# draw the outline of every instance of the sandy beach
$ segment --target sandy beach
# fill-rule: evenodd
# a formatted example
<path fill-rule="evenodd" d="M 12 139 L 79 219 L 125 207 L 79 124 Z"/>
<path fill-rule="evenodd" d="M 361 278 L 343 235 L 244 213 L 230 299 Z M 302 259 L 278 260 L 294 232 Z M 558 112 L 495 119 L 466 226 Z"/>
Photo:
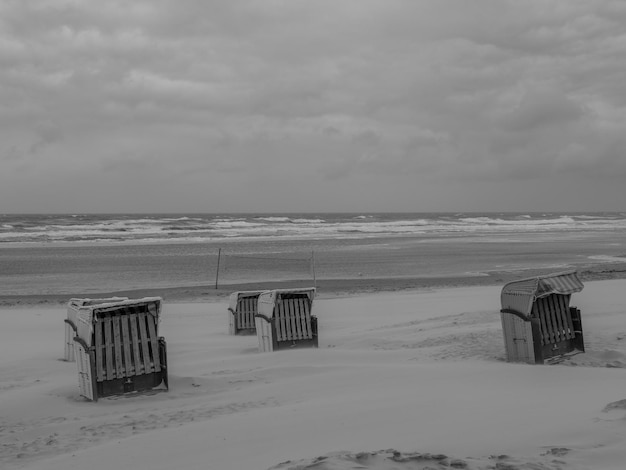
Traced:
<path fill-rule="evenodd" d="M 626 470 L 626 102 L 620 77 L 626 76 L 626 1 L 376 1 L 146 1 L 8 0 L 0 2 L 0 470 Z M 114 299 L 119 304 L 93 307 L 88 299 Z M 252 290 L 231 305 L 231 294 Z"/>
<path fill-rule="evenodd" d="M 499 311 L 500 285 L 431 285 L 427 288 L 371 291 L 338 284 L 335 289 L 321 289 L 313 307 L 319 321 L 319 348 L 259 353 L 257 336 L 228 336 L 227 300 L 222 296 L 185 296 L 179 291 L 175 300 L 165 300 L 160 333 L 167 339 L 170 389 L 166 392 L 134 394 L 88 402 L 78 394 L 76 363 L 62 361 L 65 307 L 55 298 L 42 305 L 14 302 L 0 309 L 0 420 L 0 465 L 3 469 L 66 470 L 83 468 L 186 469 L 417 469 L 448 468 L 495 469 L 622 469 L 626 458 L 626 312 L 623 299 L 626 279 L 586 280 L 584 290 L 572 296 L 572 303 L 582 310 L 586 351 L 549 366 L 506 363 Z"/>

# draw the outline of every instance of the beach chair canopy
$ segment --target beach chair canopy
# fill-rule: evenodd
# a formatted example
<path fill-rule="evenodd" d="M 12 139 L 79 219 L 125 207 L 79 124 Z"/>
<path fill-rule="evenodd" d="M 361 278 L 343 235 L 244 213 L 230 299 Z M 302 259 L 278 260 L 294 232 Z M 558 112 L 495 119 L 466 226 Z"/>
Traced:
<path fill-rule="evenodd" d="M 504 285 L 501 294 L 501 304 L 503 309 L 514 309 L 529 316 L 532 306 L 536 299 L 546 297 L 552 294 L 567 295 L 581 291 L 584 287 L 578 276 L 576 271 L 567 271 L 513 281 Z"/>
<path fill-rule="evenodd" d="M 250 298 L 256 300 L 261 293 L 265 291 L 262 290 L 255 290 L 251 291 L 240 291 L 234 292 L 229 295 L 229 308 L 233 311 L 237 311 L 238 304 L 241 300 Z"/>
<path fill-rule="evenodd" d="M 114 311 L 128 311 L 138 307 L 146 309 L 149 314 L 155 317 L 155 326 L 158 327 L 162 306 L 162 298 L 158 297 L 145 297 L 140 299 L 112 300 L 104 303 L 100 303 L 92 305 L 84 305 L 79 307 L 76 315 L 77 325 L 77 335 L 85 341 L 90 347 L 92 342 L 94 327 L 94 322 L 98 321 L 98 314 Z"/>

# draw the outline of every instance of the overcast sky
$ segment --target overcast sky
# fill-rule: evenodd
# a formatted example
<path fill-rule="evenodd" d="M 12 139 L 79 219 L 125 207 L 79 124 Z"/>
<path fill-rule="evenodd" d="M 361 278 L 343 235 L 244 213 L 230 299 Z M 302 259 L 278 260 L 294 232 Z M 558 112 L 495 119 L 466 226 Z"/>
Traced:
<path fill-rule="evenodd" d="M 626 1 L 622 0 L 307 0 L 0 0 L 0 212 L 134 212 L 485 211 L 626 210 Z"/>

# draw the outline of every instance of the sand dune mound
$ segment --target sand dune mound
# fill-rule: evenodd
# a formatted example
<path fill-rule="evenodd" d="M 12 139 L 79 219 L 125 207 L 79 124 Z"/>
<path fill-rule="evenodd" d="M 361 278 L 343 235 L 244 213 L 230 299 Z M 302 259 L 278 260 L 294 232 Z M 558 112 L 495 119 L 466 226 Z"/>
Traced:
<path fill-rule="evenodd" d="M 419 453 L 420 452 L 404 453 L 392 449 L 373 452 L 361 452 L 357 453 L 341 452 L 330 453 L 313 459 L 294 462 L 284 462 L 268 470 L 344 470 L 361 469 L 384 470 L 433 470 L 454 469 L 477 470 L 554 470 L 571 469 L 578 468 L 569 464 L 562 459 L 570 450 L 565 448 L 553 448 L 538 457 L 526 460 L 516 459 L 506 455 L 490 456 L 483 458 L 456 458 L 441 454 Z"/>

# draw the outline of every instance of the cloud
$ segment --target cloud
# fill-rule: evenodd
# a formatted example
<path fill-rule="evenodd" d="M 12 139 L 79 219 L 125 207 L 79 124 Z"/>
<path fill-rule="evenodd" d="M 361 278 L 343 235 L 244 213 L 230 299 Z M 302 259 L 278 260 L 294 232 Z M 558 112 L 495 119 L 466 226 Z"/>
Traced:
<path fill-rule="evenodd" d="M 527 92 L 522 98 L 518 106 L 507 115 L 502 117 L 502 126 L 504 129 L 516 132 L 521 132 L 544 128 L 556 125 L 563 125 L 579 119 L 584 115 L 584 111 L 581 106 L 572 100 L 567 98 L 563 93 L 553 90 Z"/>
<path fill-rule="evenodd" d="M 257 184 L 260 180 L 279 177 L 307 189 L 312 175 L 320 179 L 326 197 L 347 198 L 369 177 L 390 194 L 389 207 L 395 207 L 398 181 L 413 180 L 412 191 L 424 201 L 422 189 L 465 184 L 498 194 L 502 181 L 551 181 L 555 189 L 570 181 L 611 181 L 624 172 L 622 130 L 626 124 L 626 100 L 623 90 L 626 9 L 620 0 L 532 0 L 522 3 L 511 0 L 486 0 L 468 3 L 449 0 L 384 1 L 374 0 L 319 1 L 185 0 L 81 2 L 68 0 L 10 1 L 0 3 L 0 146 L 4 193 L 29 195 L 21 189 L 42 182 L 51 171 L 81 177 L 105 170 L 109 176 L 137 171 L 159 178 L 169 177 L 168 187 L 186 194 L 190 179 L 206 181 L 205 189 Z M 280 202 L 275 185 L 256 194 L 255 207 Z M 245 211 L 252 199 L 233 193 L 234 205 Z"/>

